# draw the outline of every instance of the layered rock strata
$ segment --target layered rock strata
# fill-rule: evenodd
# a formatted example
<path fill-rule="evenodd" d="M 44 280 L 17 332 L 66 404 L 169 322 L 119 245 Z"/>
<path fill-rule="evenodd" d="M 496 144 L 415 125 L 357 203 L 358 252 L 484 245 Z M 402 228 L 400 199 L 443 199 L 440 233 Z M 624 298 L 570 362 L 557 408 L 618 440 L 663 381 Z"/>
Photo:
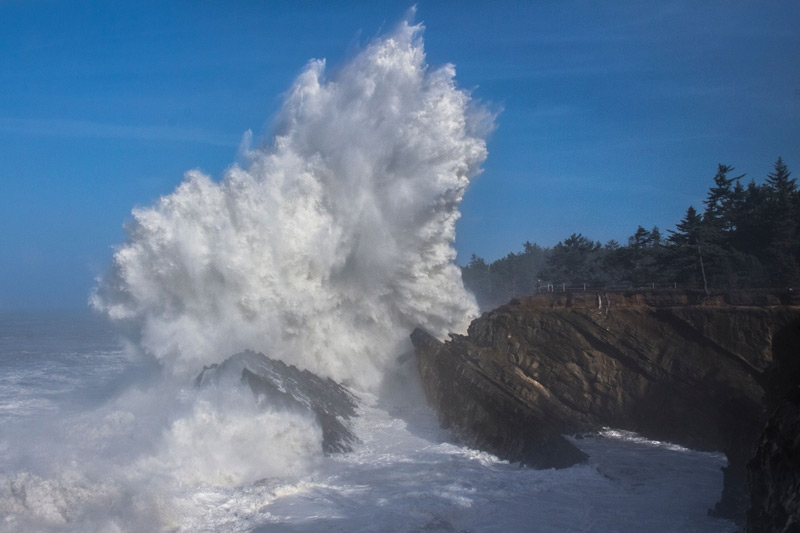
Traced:
<path fill-rule="evenodd" d="M 349 425 L 350 418 L 356 415 L 357 400 L 349 391 L 331 379 L 323 379 L 312 373 L 267 357 L 260 353 L 246 351 L 228 358 L 220 364 L 205 367 L 196 380 L 197 385 L 202 387 L 225 380 L 233 380 L 242 382 L 250 388 L 259 403 L 265 407 L 310 414 L 314 416 L 322 431 L 324 453 L 349 452 L 357 440 Z"/>
<path fill-rule="evenodd" d="M 800 311 L 788 294 L 757 292 L 713 295 L 687 291 L 610 293 L 554 293 L 515 300 L 473 321 L 466 336 L 453 335 L 443 344 L 418 329 L 412 335 L 424 388 L 441 421 L 466 443 L 533 466 L 568 466 L 583 458 L 560 434 L 591 431 L 607 426 L 635 431 L 649 438 L 674 442 L 696 449 L 723 451 L 728 457 L 722 498 L 713 512 L 722 516 L 743 519 L 748 502 L 746 465 L 754 453 L 765 418 L 764 391 L 778 346 L 772 341 L 800 323 Z"/>

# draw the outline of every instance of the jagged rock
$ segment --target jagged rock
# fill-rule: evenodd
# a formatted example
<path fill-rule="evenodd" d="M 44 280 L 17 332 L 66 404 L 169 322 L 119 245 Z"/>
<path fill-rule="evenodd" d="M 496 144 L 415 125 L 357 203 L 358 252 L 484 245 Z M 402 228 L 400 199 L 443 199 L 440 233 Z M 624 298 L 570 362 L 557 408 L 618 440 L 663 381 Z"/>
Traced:
<path fill-rule="evenodd" d="M 751 506 L 748 512 L 746 531 L 750 533 L 775 532 L 800 532 L 800 388 L 796 388 L 770 418 L 762 435 L 755 458 L 748 464 L 750 501 Z"/>
<path fill-rule="evenodd" d="M 748 465 L 749 491 L 751 506 L 747 515 L 746 531 L 750 533 L 775 532 L 800 532 L 800 323 L 783 329 L 773 339 L 774 363 L 768 375 L 766 394 L 767 410 L 772 414 L 762 434 L 756 455 Z"/>
<path fill-rule="evenodd" d="M 800 308 L 780 305 L 780 299 L 765 293 L 712 295 L 687 291 L 615 293 L 555 293 L 513 301 L 472 322 L 467 336 L 454 335 L 443 344 L 418 330 L 412 335 L 424 388 L 441 421 L 465 441 L 511 459 L 541 456 L 540 466 L 551 465 L 545 444 L 565 433 L 592 431 L 608 426 L 635 431 L 649 438 L 674 442 L 697 449 L 724 451 L 728 458 L 722 498 L 713 513 L 741 521 L 747 508 L 746 465 L 754 452 L 764 420 L 763 386 L 776 349 L 772 338 L 780 338 L 784 329 L 800 322 Z M 580 459 L 559 448 L 563 464 Z"/>
<path fill-rule="evenodd" d="M 329 378 L 323 379 L 306 370 L 301 371 L 295 367 L 251 351 L 246 351 L 230 357 L 220 364 L 205 367 L 195 380 L 199 387 L 218 381 L 226 376 L 234 376 L 249 386 L 253 393 L 265 405 L 287 410 L 312 413 L 321 427 L 323 435 L 323 450 L 327 453 L 351 451 L 357 439 L 346 422 L 356 414 L 356 399 L 348 390 Z"/>
<path fill-rule="evenodd" d="M 494 368 L 484 368 L 482 359 L 470 351 L 460 351 L 462 344 L 452 344 L 443 350 L 444 345 L 426 332 L 416 329 L 412 334 L 412 341 L 416 347 L 421 376 L 427 398 L 437 411 L 442 427 L 450 429 L 457 438 L 465 444 L 478 449 L 486 450 L 502 458 L 539 468 L 564 468 L 586 460 L 586 455 L 561 436 L 560 428 L 550 425 L 551 419 L 507 389 L 502 382 L 495 381 L 501 374 L 492 372 L 500 368 L 488 363 Z"/>

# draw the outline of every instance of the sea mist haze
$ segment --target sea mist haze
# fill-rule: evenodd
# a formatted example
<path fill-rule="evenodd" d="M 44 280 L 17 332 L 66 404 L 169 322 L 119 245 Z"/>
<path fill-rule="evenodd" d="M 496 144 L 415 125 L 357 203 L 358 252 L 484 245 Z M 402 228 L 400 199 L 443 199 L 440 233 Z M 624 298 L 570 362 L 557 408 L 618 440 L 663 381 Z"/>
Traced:
<path fill-rule="evenodd" d="M 452 443 L 425 404 L 409 349 L 412 328 L 421 327 L 440 337 L 464 331 L 479 309 L 463 286 L 453 244 L 461 199 L 487 156 L 486 139 L 497 118 L 456 84 L 454 66 L 431 67 L 426 63 L 421 26 L 405 20 L 331 73 L 322 59 L 310 61 L 283 98 L 273 137 L 256 143 L 245 133 L 237 160 L 218 181 L 193 169 L 176 189 L 148 207 L 136 208 L 126 228 L 127 240 L 114 250 L 112 265 L 89 298 L 100 316 L 0 314 L 0 357 L 6 371 L 0 381 L 0 531 L 524 531 L 536 520 L 544 531 L 731 530 L 732 524 L 706 516 L 721 490 L 721 455 L 695 452 L 613 431 L 576 442 L 593 457 L 588 463 L 562 471 L 533 471 Z M 258 403 L 245 385 L 231 381 L 198 389 L 194 380 L 202 370 L 244 350 L 253 350 L 347 386 L 360 402 L 352 423 L 358 442 L 351 453 L 324 455 L 321 428 L 309 414 Z"/>

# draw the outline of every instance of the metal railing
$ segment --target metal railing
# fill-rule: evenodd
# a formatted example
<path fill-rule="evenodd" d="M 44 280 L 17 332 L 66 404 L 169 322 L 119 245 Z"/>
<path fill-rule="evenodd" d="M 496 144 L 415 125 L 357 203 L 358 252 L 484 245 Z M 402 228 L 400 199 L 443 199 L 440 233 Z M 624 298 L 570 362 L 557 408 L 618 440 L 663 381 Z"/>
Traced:
<path fill-rule="evenodd" d="M 694 284 L 679 284 L 675 282 L 668 284 L 654 282 L 643 285 L 636 285 L 628 283 L 622 284 L 597 284 L 583 283 L 575 285 L 576 284 L 560 283 L 550 283 L 542 284 L 534 289 L 534 293 L 553 292 L 585 292 L 602 290 L 603 291 L 653 290 L 680 289 L 698 289 L 699 287 Z"/>

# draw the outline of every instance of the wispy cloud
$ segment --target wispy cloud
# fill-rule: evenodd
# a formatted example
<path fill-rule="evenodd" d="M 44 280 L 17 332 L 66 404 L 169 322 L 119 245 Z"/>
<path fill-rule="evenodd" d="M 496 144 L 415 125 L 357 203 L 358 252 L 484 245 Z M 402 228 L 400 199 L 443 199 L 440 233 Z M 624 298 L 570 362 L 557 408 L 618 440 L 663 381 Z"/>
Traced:
<path fill-rule="evenodd" d="M 0 132 L 20 135 L 71 138 L 120 139 L 159 142 L 176 142 L 206 144 L 211 145 L 237 147 L 240 140 L 237 136 L 198 129 L 192 129 L 161 126 L 133 126 L 110 124 L 79 120 L 14 118 L 0 117 Z"/>

